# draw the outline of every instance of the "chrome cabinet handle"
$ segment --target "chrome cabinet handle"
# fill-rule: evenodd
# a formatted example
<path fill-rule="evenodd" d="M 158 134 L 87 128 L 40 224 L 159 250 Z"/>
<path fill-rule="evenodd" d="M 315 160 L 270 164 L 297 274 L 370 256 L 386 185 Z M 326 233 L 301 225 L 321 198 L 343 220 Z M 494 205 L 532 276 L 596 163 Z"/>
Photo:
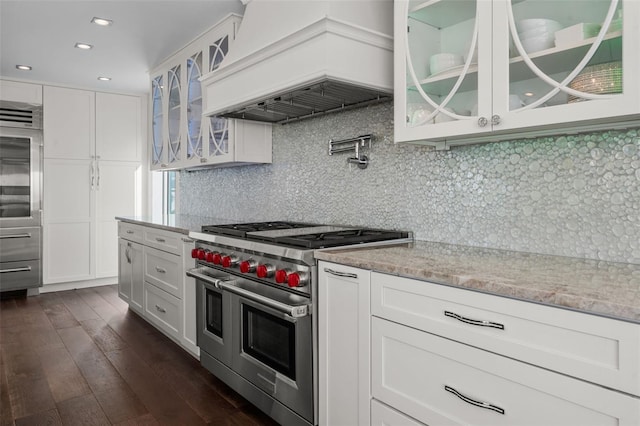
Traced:
<path fill-rule="evenodd" d="M 99 190 L 100 184 L 100 174 L 99 161 L 96 161 L 96 176 L 97 174 L 96 181 L 96 189 Z M 98 159 L 101 157 L 97 157 Z"/>
<path fill-rule="evenodd" d="M 134 234 L 134 231 L 131 230 L 127 230 L 126 233 L 129 234 Z"/>
<path fill-rule="evenodd" d="M 357 279 L 358 275 L 353 273 L 349 273 L 337 271 L 329 268 L 324 268 L 324 271 L 330 274 L 341 277 L 352 278 Z"/>
<path fill-rule="evenodd" d="M 92 191 L 94 189 L 95 175 L 95 171 L 93 162 L 91 163 L 90 174 L 90 185 Z"/>
<path fill-rule="evenodd" d="M 31 267 L 29 266 L 25 267 L 14 268 L 4 269 L 0 269 L 0 273 L 5 273 L 22 272 L 26 272 L 31 271 Z"/>
<path fill-rule="evenodd" d="M 130 254 L 131 243 L 127 243 L 127 247 L 125 250 L 125 256 L 127 260 L 127 261 L 130 265 L 132 262 Z"/>
<path fill-rule="evenodd" d="M 449 311 L 444 311 L 444 316 L 450 317 L 467 324 L 485 327 L 489 327 L 504 330 L 504 325 L 502 324 L 485 320 L 480 320 L 470 319 Z"/>
<path fill-rule="evenodd" d="M 30 238 L 31 236 L 32 235 L 28 233 L 24 233 L 22 234 L 18 234 L 4 235 L 0 235 L 0 239 L 4 239 L 21 238 Z"/>
<path fill-rule="evenodd" d="M 487 118 L 483 117 L 480 117 L 478 120 L 478 125 L 481 127 L 485 127 L 488 123 L 488 122 Z"/>
<path fill-rule="evenodd" d="M 455 389 L 449 386 L 445 385 L 444 387 L 445 391 L 449 392 L 453 394 L 465 402 L 478 407 L 494 411 L 500 414 L 505 414 L 505 410 L 495 405 L 485 402 L 475 400 L 464 395 L 459 392 Z"/>
<path fill-rule="evenodd" d="M 155 269 L 158 273 L 166 274 L 166 270 L 162 268 L 156 266 Z"/>
<path fill-rule="evenodd" d="M 493 125 L 499 125 L 501 121 L 501 117 L 498 115 L 493 115 L 491 119 L 492 126 Z"/>
<path fill-rule="evenodd" d="M 159 242 L 163 243 L 167 241 L 164 238 L 156 237 L 156 241 Z"/>
<path fill-rule="evenodd" d="M 160 306 L 156 304 L 155 306 L 156 310 L 162 313 L 166 313 L 166 309 L 165 309 Z"/>

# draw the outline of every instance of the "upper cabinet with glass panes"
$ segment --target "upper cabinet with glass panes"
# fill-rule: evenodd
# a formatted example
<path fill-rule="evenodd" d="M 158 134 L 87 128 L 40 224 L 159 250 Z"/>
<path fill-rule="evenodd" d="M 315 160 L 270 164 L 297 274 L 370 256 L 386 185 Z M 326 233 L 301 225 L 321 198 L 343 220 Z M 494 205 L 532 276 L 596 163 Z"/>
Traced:
<path fill-rule="evenodd" d="M 547 134 L 556 134 L 616 127 L 636 126 L 640 124 L 640 35 L 640 3 L 636 0 L 395 0 L 395 141 L 434 145 L 442 150 L 457 145 Z"/>
<path fill-rule="evenodd" d="M 271 163 L 271 124 L 248 123 L 216 117 L 202 117 L 203 100 L 200 79 L 202 75 L 215 70 L 224 59 L 232 45 L 241 20 L 240 16 L 232 14 L 158 66 L 151 74 L 152 78 L 151 105 L 153 122 L 151 139 L 151 170 L 170 170 L 220 165 L 239 164 L 247 162 Z M 246 143 L 256 144 L 258 148 L 251 151 L 255 154 L 249 159 L 243 158 Z M 256 126 L 260 127 L 259 132 L 254 131 Z"/>

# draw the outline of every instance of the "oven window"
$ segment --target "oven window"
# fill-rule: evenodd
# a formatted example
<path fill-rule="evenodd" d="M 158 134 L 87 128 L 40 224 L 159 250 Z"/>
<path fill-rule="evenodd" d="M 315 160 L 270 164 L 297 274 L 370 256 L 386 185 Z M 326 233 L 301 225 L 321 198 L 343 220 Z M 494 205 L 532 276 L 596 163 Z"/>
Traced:
<path fill-rule="evenodd" d="M 249 355 L 295 381 L 295 324 L 276 317 L 247 305 L 243 304 L 243 351 Z"/>
<path fill-rule="evenodd" d="M 28 217 L 30 214 L 30 139 L 17 137 L 3 137 L 0 137 L 0 217 Z"/>
<path fill-rule="evenodd" d="M 221 338 L 222 338 L 222 294 L 208 289 L 206 289 L 206 329 L 211 333 Z"/>

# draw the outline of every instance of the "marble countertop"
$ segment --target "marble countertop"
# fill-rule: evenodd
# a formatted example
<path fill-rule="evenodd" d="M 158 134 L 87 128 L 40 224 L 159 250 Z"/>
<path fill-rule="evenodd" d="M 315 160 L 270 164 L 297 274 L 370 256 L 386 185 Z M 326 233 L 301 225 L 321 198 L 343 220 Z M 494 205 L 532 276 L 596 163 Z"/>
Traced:
<path fill-rule="evenodd" d="M 186 234 L 190 232 L 200 232 L 203 225 L 215 225 L 232 223 L 236 223 L 237 220 L 225 218 L 219 218 L 181 214 L 167 215 L 159 217 L 144 216 L 124 217 L 119 216 L 115 218 L 122 221 L 166 230 Z"/>
<path fill-rule="evenodd" d="M 316 258 L 369 270 L 425 280 L 441 284 L 481 291 L 497 295 L 559 307 L 640 323 L 640 265 L 500 250 L 417 241 L 409 244 L 390 246 L 348 249 L 328 249 L 316 251 Z"/>

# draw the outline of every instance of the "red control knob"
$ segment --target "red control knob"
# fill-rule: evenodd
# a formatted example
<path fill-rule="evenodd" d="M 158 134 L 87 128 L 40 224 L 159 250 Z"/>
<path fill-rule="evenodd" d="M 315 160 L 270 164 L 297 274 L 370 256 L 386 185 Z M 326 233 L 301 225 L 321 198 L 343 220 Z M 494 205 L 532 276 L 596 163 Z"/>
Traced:
<path fill-rule="evenodd" d="M 238 263 L 238 259 L 237 256 L 229 255 L 222 257 L 221 264 L 222 262 L 222 266 L 228 268 L 234 266 Z"/>
<path fill-rule="evenodd" d="M 199 249 L 198 248 L 197 257 L 200 260 L 204 260 L 205 258 L 206 253 L 204 249 Z"/>
<path fill-rule="evenodd" d="M 211 263 L 213 263 L 215 253 L 210 251 L 206 251 L 205 256 L 205 261 Z"/>
<path fill-rule="evenodd" d="M 280 269 L 276 271 L 275 272 L 275 281 L 278 283 L 284 283 L 287 281 L 287 277 L 290 271 L 287 269 Z"/>
<path fill-rule="evenodd" d="M 212 263 L 217 264 L 221 264 L 223 255 L 219 253 L 214 253 L 212 257 Z"/>
<path fill-rule="evenodd" d="M 256 267 L 256 262 L 251 259 L 240 262 L 239 267 L 239 268 L 242 273 L 250 273 L 255 271 Z"/>
<path fill-rule="evenodd" d="M 256 273 L 257 277 L 262 278 L 268 278 L 273 276 L 274 274 L 275 268 L 273 265 L 269 264 L 265 264 L 261 265 L 258 265 L 256 269 Z"/>
<path fill-rule="evenodd" d="M 198 257 L 198 250 L 200 249 L 194 248 L 191 251 L 191 257 L 195 259 L 196 258 Z"/>
<path fill-rule="evenodd" d="M 308 281 L 308 272 L 304 272 L 300 271 L 302 272 L 295 272 L 288 275 L 287 280 L 288 286 L 293 288 L 301 286 L 307 283 Z"/>

